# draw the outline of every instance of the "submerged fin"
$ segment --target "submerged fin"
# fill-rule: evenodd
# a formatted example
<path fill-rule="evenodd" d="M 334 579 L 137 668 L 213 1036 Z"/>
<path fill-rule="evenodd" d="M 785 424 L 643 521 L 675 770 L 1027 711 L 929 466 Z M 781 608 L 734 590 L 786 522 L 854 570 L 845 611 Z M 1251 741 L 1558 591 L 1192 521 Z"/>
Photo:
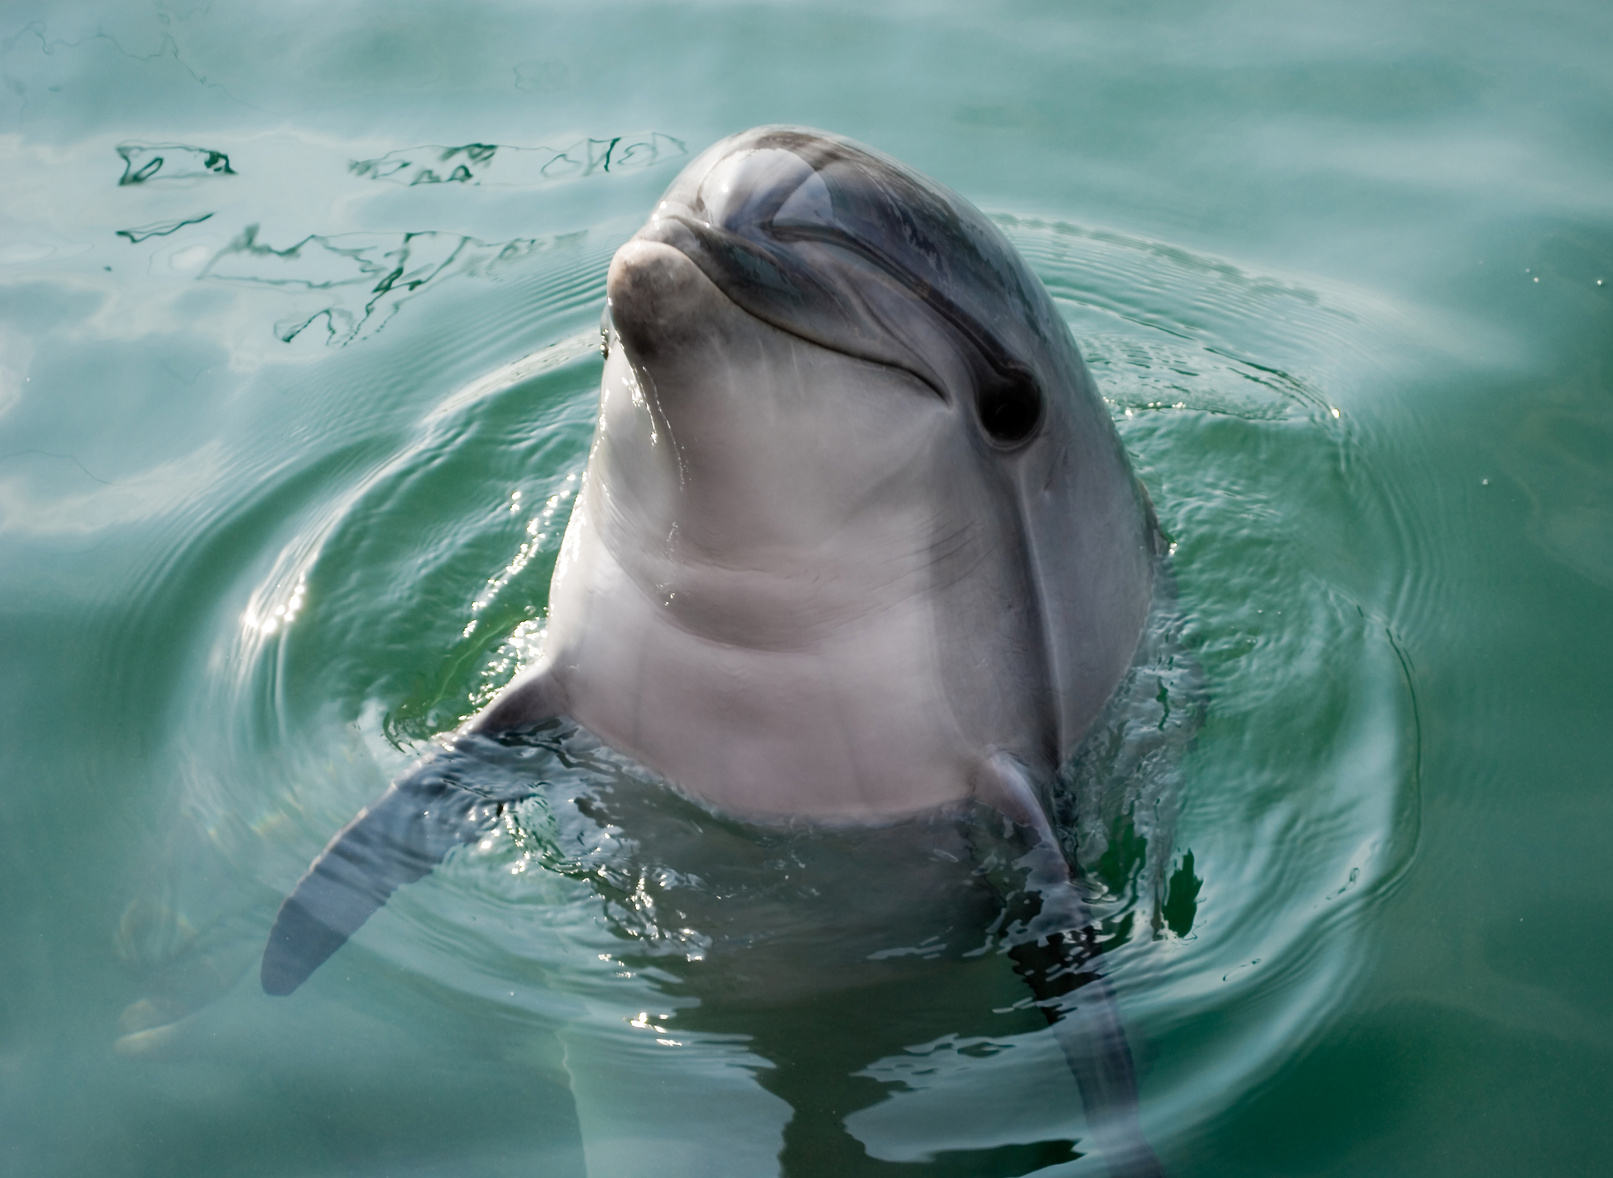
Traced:
<path fill-rule="evenodd" d="M 1163 1168 L 1141 1132 L 1136 1070 L 1112 988 L 1094 966 L 1098 951 L 1095 924 L 1027 773 L 1014 758 L 999 754 L 983 768 L 976 794 L 1029 832 L 1030 851 L 1020 863 L 1028 870 L 1027 886 L 1038 907 L 1026 922 L 1022 939 L 1008 950 L 1016 971 L 1024 978 L 1047 1019 L 1079 1089 L 1092 1136 L 1113 1178 L 1165 1178 Z"/>
<path fill-rule="evenodd" d="M 464 737 L 452 748 L 424 762 L 396 782 L 333 838 L 281 905 L 263 955 L 260 976 L 264 991 L 271 995 L 289 995 L 329 958 L 399 886 L 423 878 L 456 846 L 476 841 L 495 824 L 504 804 L 525 796 L 505 791 L 487 793 L 466 784 L 467 770 L 476 764 L 474 749 L 488 738 Z"/>
<path fill-rule="evenodd" d="M 1109 981 L 1092 968 L 1096 948 L 1092 927 L 1053 933 L 1015 946 L 1009 951 L 1017 972 L 1024 978 L 1048 1021 L 1078 1087 L 1094 1142 L 1112 1178 L 1164 1178 L 1164 1169 L 1144 1137 L 1138 1122 L 1139 1102 L 1135 1066 Z"/>

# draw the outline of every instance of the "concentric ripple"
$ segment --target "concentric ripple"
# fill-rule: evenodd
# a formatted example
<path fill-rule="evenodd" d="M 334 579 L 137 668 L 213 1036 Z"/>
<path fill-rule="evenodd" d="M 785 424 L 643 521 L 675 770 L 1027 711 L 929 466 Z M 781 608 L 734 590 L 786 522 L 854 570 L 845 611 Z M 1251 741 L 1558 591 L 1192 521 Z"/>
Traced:
<path fill-rule="evenodd" d="M 1172 539 L 1169 581 L 1145 655 L 1066 776 L 1064 832 L 1083 866 L 1112 981 L 1144 1067 L 1145 1129 L 1165 1152 L 1306 1043 L 1362 965 L 1364 921 L 1405 866 L 1416 838 L 1418 739 L 1412 677 L 1392 613 L 1409 577 L 1394 494 L 1373 480 L 1371 442 L 1349 408 L 1392 336 L 1390 311 L 1359 294 L 1310 286 L 1119 234 L 1007 216 L 999 220 L 1062 305 Z M 540 796 L 375 916 L 307 990 L 449 1040 L 504 1027 L 552 1083 L 561 1057 L 585 1142 L 614 1142 L 633 1123 L 676 1139 L 683 1105 L 655 1105 L 644 1085 L 685 1090 L 701 1105 L 700 1133 L 726 1134 L 737 1157 L 808 1148 L 894 1162 L 973 1158 L 1002 1170 L 1079 1155 L 1082 1126 L 1072 1083 L 991 933 L 991 913 L 963 871 L 931 856 L 907 863 L 884 834 L 744 828 L 647 784 L 632 806 L 601 800 L 599 779 L 548 763 Z M 251 970 L 275 905 L 323 843 L 435 737 L 470 716 L 538 647 L 549 578 L 592 426 L 600 363 L 580 309 L 599 291 L 607 247 L 582 255 L 534 254 L 511 263 L 534 354 L 467 382 L 408 392 L 412 418 L 364 411 L 385 404 L 431 307 L 485 325 L 459 340 L 460 356 L 498 355 L 520 315 L 450 286 L 399 309 L 382 333 L 347 346 L 368 351 L 374 373 L 310 363 L 307 378 L 349 398 L 326 416 L 318 455 L 272 469 L 209 519 L 186 518 L 194 554 L 256 502 L 257 559 L 232 565 L 204 614 L 206 667 L 176 706 L 175 836 L 129 906 L 119 948 L 148 978 L 149 1007 L 131 1016 L 128 1050 L 150 1050 L 223 993 L 251 994 Z M 193 576 L 176 556 L 151 576 Z"/>

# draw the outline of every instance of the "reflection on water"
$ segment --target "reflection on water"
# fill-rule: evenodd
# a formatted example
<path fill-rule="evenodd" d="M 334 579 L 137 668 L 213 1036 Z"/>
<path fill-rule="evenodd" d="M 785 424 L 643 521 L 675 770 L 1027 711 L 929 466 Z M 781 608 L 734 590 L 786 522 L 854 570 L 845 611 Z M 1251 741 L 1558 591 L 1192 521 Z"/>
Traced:
<path fill-rule="evenodd" d="M 328 237 L 312 235 L 278 249 L 258 240 L 259 225 L 251 224 L 209 260 L 196 277 L 225 282 L 249 282 L 316 292 L 315 303 L 328 303 L 333 294 L 344 301 L 311 312 L 300 311 L 275 323 L 275 336 L 287 344 L 315 323 L 323 320 L 327 343 L 344 345 L 382 328 L 405 300 L 427 284 L 451 275 L 486 277 L 496 268 L 532 253 L 578 241 L 580 234 L 545 240 L 528 238 L 488 244 L 466 236 L 425 231 L 386 236 L 351 234 Z"/>
<path fill-rule="evenodd" d="M 203 147 L 176 144 L 150 145 L 128 143 L 115 148 L 124 163 L 124 171 L 118 182 L 119 186 L 179 180 L 215 175 L 222 176 L 235 175 L 226 153 Z"/>
<path fill-rule="evenodd" d="M 644 168 L 688 154 L 686 145 L 671 136 L 655 132 L 646 134 L 584 140 L 563 149 L 485 144 L 468 144 L 454 147 L 428 146 L 390 152 L 378 158 L 352 161 L 349 166 L 354 175 L 408 186 L 447 183 L 478 187 L 484 185 L 530 187 L 550 181 Z"/>
<path fill-rule="evenodd" d="M 400 305 L 427 284 L 455 276 L 486 278 L 531 253 L 577 243 L 587 230 L 543 238 L 526 237 L 490 242 L 465 234 L 428 229 L 388 234 L 297 232 L 273 244 L 257 219 L 236 230 L 229 239 L 163 241 L 160 256 L 147 252 L 148 264 L 210 282 L 263 284 L 297 294 L 294 307 L 280 315 L 272 328 L 276 337 L 287 344 L 317 324 L 326 343 L 345 345 L 382 329 Z M 352 177 L 408 186 L 445 184 L 518 190 L 551 183 L 646 169 L 687 156 L 687 145 L 667 134 L 650 133 L 583 140 L 562 149 L 484 144 L 414 148 L 347 162 Z M 115 149 L 125 165 L 119 186 L 239 175 L 226 152 L 194 146 L 121 144 Z M 239 218 L 234 211 L 199 211 L 115 232 L 134 246 L 207 223 L 212 232 Z M 189 185 L 175 185 L 178 191 L 163 204 L 193 206 L 202 197 Z M 297 164 L 299 174 L 335 162 L 315 156 Z"/>
<path fill-rule="evenodd" d="M 117 235 L 128 239 L 131 244 L 137 244 L 152 237 L 167 236 L 188 226 L 202 223 L 211 218 L 214 213 L 204 213 L 197 216 L 170 221 L 163 221 L 140 227 L 118 230 Z"/>

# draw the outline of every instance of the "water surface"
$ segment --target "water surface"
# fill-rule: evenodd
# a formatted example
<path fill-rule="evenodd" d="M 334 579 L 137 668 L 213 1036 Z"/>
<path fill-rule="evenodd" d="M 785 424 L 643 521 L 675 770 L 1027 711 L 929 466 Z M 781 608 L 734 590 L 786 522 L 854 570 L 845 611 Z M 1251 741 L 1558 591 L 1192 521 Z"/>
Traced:
<path fill-rule="evenodd" d="M 1063 308 L 1174 543 L 1172 628 L 1070 772 L 1067 835 L 1089 870 L 1113 981 L 1143 1070 L 1144 1126 L 1172 1174 L 1592 1174 L 1609 1148 L 1613 907 L 1600 869 L 1609 830 L 1605 656 L 1613 582 L 1612 17 L 1598 5 L 1385 5 L 707 4 L 71 5 L 18 2 L 0 18 L 0 895 L 0 1161 L 7 1173 L 314 1174 L 851 1173 L 1096 1174 L 1074 1086 L 962 882 L 873 833 L 758 832 L 604 776 L 548 771 L 553 789 L 392 903 L 290 1001 L 261 994 L 255 961 L 277 901 L 334 829 L 510 677 L 540 641 L 548 579 L 592 428 L 604 267 L 684 161 L 720 136 L 765 121 L 805 122 L 863 139 L 958 189 L 997 219 Z"/>

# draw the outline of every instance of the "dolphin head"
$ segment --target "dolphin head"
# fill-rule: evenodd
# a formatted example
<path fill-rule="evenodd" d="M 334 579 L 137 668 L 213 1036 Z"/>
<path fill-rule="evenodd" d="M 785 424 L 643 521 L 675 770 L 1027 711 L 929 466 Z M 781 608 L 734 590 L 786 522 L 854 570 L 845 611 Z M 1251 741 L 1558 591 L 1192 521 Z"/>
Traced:
<path fill-rule="evenodd" d="M 1047 777 L 1084 731 L 1129 663 L 1149 603 L 1152 521 L 1109 418 L 1049 295 L 994 225 L 965 200 L 889 158 L 835 135 L 767 126 L 718 142 L 676 177 L 646 225 L 615 255 L 607 280 L 606 365 L 596 442 L 553 586 L 548 650 L 575 718 L 701 796 L 739 811 L 828 815 L 903 811 L 934 800 L 923 780 L 956 798 L 979 759 L 1005 751 Z M 790 781 L 803 737 L 777 732 L 794 724 L 832 726 L 825 740 L 844 749 Z M 697 754 L 676 729 L 704 734 Z"/>
<path fill-rule="evenodd" d="M 728 138 L 702 154 L 675 180 L 612 274 L 611 312 L 625 323 L 641 310 L 631 278 L 643 243 L 664 243 L 681 253 L 735 304 L 761 321 L 833 351 L 909 372 L 944 400 L 971 411 L 982 436 L 1000 447 L 1021 444 L 1035 431 L 1047 406 L 1047 393 L 1039 383 L 1048 378 L 1072 382 L 1085 377 L 1063 324 L 1044 289 L 995 227 L 967 202 L 889 158 L 837 136 L 795 128 L 767 127 Z"/>

